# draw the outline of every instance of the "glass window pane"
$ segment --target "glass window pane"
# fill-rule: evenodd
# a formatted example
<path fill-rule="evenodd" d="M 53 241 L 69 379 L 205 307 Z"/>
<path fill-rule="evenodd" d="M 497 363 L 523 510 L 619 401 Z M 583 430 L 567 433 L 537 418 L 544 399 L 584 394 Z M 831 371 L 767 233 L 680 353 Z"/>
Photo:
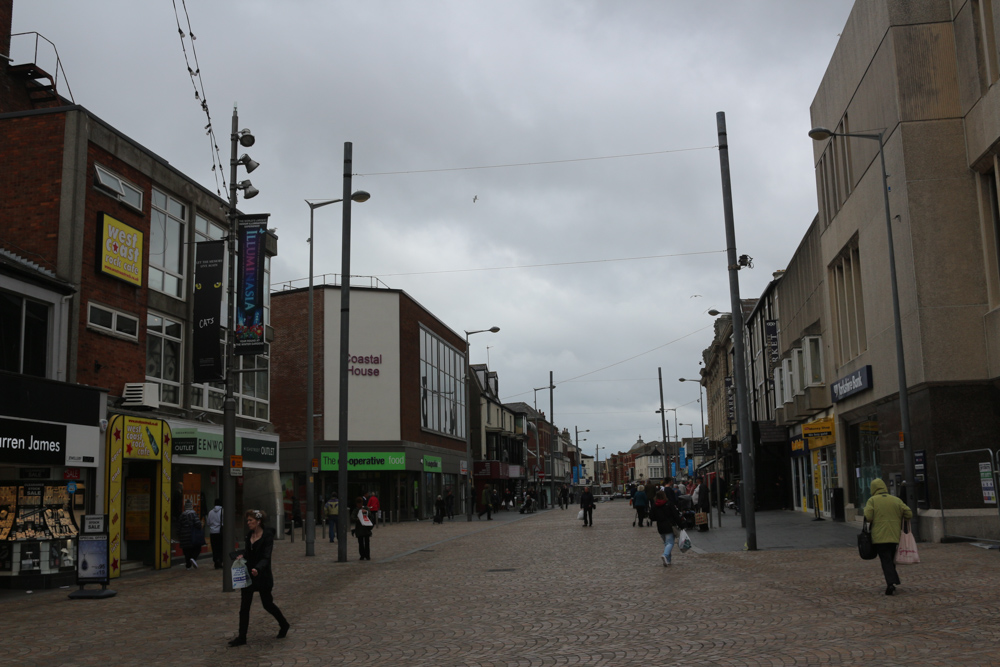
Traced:
<path fill-rule="evenodd" d="M 209 229 L 209 235 L 211 239 L 215 240 L 222 239 L 226 234 L 226 230 L 218 225 L 212 224 Z"/>
<path fill-rule="evenodd" d="M 166 210 L 167 206 L 167 198 L 165 194 L 153 188 L 152 193 L 152 201 L 153 205 L 161 209 Z"/>
<path fill-rule="evenodd" d="M 122 186 L 120 180 L 115 176 L 105 171 L 99 167 L 94 166 L 98 183 L 120 195 L 123 194 Z"/>
<path fill-rule="evenodd" d="M 241 403 L 241 414 L 245 416 L 249 416 L 251 417 L 255 416 L 255 409 L 254 402 L 249 399 L 243 399 Z"/>
<path fill-rule="evenodd" d="M 223 409 L 225 399 L 225 395 L 223 393 L 209 392 L 209 409 L 220 411 Z"/>
<path fill-rule="evenodd" d="M 174 217 L 182 220 L 186 220 L 186 214 L 185 216 L 186 207 L 180 202 L 172 198 L 169 198 L 167 209 L 169 214 Z"/>
<path fill-rule="evenodd" d="M 181 339 L 181 324 L 170 320 L 164 319 L 164 328 L 163 330 L 165 334 L 174 338 Z"/>
<path fill-rule="evenodd" d="M 192 407 L 203 407 L 204 391 L 202 388 L 196 386 L 192 386 L 191 399 Z"/>
<path fill-rule="evenodd" d="M 120 333 L 134 337 L 138 335 L 138 320 L 120 314 L 115 317 L 115 330 Z"/>
<path fill-rule="evenodd" d="M 122 196 L 122 200 L 138 209 L 142 209 L 142 191 L 126 183 L 122 183 L 124 195 Z"/>
<path fill-rule="evenodd" d="M 245 396 L 255 396 L 255 373 L 241 373 L 242 381 L 242 386 L 241 393 Z"/>
<path fill-rule="evenodd" d="M 203 235 L 208 236 L 209 222 L 203 217 L 199 215 L 196 215 L 195 220 L 195 231 Z"/>
<path fill-rule="evenodd" d="M 163 379 L 178 382 L 180 381 L 180 343 L 175 341 L 163 340 Z"/>
<path fill-rule="evenodd" d="M 167 216 L 162 212 L 152 208 L 151 213 L 150 236 L 150 246 L 149 250 L 150 262 L 157 266 L 163 266 L 166 246 L 167 222 Z"/>
<path fill-rule="evenodd" d="M 183 253 L 183 225 L 173 219 L 168 219 L 166 223 L 166 235 L 164 249 L 164 258 L 162 267 L 174 273 L 181 274 L 182 270 L 181 264 Z"/>
<path fill-rule="evenodd" d="M 256 404 L 257 418 L 262 419 L 268 419 L 268 404 L 264 402 L 259 402 Z"/>
<path fill-rule="evenodd" d="M 160 385 L 160 398 L 161 402 L 175 405 L 179 403 L 179 387 L 172 385 Z"/>
<path fill-rule="evenodd" d="M 158 332 L 162 332 L 163 318 L 152 314 L 147 314 L 147 331 Z"/>
<path fill-rule="evenodd" d="M 162 291 L 173 296 L 182 296 L 180 290 L 180 282 L 178 278 L 169 274 L 163 274 L 163 284 Z"/>
<path fill-rule="evenodd" d="M 46 377 L 48 340 L 49 306 L 45 304 L 26 300 L 25 305 L 23 364 L 22 370 L 24 374 L 40 377 Z"/>
<path fill-rule="evenodd" d="M 154 335 L 147 336 L 147 359 L 146 376 L 153 378 L 161 378 L 162 366 L 162 339 Z"/>
<path fill-rule="evenodd" d="M 150 267 L 148 275 L 149 288 L 159 291 L 163 291 L 163 273 L 155 268 Z"/>
<path fill-rule="evenodd" d="M 112 329 L 114 321 L 114 314 L 107 310 L 91 305 L 89 315 L 89 322 L 94 325 L 109 329 Z"/>

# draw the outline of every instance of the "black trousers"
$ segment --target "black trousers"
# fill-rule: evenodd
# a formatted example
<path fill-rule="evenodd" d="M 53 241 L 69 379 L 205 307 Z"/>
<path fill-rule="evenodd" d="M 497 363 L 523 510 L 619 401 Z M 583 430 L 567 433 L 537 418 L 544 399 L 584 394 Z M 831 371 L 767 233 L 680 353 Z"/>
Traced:
<path fill-rule="evenodd" d="M 239 637 L 246 639 L 249 622 L 249 615 L 254 593 L 259 593 L 263 608 L 273 616 L 281 628 L 288 625 L 287 621 L 278 607 L 274 604 L 271 589 L 261 590 L 256 590 L 252 587 L 241 589 L 241 603 L 239 615 Z"/>
<path fill-rule="evenodd" d="M 584 526 L 592 526 L 593 518 L 593 508 L 584 508 Z"/>
<path fill-rule="evenodd" d="M 638 524 L 641 528 L 646 517 L 646 506 L 636 506 L 635 509 L 637 514 Z"/>
<path fill-rule="evenodd" d="M 492 506 L 488 504 L 485 507 L 484 511 L 479 513 L 478 516 L 481 519 L 484 513 L 487 515 L 488 520 L 491 519 L 492 510 Z"/>
<path fill-rule="evenodd" d="M 196 561 L 201 551 L 201 546 L 189 546 L 182 548 L 185 559 L 185 565 L 189 570 L 192 566 L 191 561 Z"/>
<path fill-rule="evenodd" d="M 210 540 L 213 562 L 217 568 L 221 568 L 223 563 L 222 537 L 221 533 L 210 533 Z"/>
<path fill-rule="evenodd" d="M 370 536 L 357 536 L 360 560 L 370 560 Z"/>
<path fill-rule="evenodd" d="M 887 586 L 901 584 L 894 560 L 898 543 L 876 543 L 874 546 L 879 557 L 883 573 Z"/>

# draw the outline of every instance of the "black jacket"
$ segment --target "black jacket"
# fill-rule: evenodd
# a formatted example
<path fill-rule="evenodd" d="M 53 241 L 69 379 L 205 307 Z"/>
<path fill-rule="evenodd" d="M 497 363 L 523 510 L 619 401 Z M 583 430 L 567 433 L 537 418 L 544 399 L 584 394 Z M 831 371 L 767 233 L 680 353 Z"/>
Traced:
<path fill-rule="evenodd" d="M 661 504 L 657 501 L 655 501 L 649 513 L 649 519 L 656 521 L 658 533 L 665 534 L 672 532 L 673 526 L 680 527 L 684 524 L 681 516 L 675 505 L 669 502 Z"/>
<path fill-rule="evenodd" d="M 273 586 L 273 576 L 271 567 L 272 553 L 274 538 L 274 531 L 269 528 L 264 528 L 261 538 L 251 544 L 251 533 L 246 534 L 244 556 L 251 579 L 251 587 L 255 590 L 270 590 Z M 258 571 L 256 576 L 251 572 L 255 569 Z"/>
<path fill-rule="evenodd" d="M 584 492 L 581 496 L 580 507 L 585 510 L 588 509 L 593 509 L 595 506 L 593 493 L 589 492 Z"/>

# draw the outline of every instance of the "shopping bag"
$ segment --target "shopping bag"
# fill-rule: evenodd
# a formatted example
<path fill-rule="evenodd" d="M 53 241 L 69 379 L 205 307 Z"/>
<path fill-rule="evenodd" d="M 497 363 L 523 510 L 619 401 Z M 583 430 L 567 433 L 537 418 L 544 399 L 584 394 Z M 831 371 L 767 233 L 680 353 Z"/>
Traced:
<path fill-rule="evenodd" d="M 578 520 L 582 520 L 584 519 L 584 515 L 585 513 L 583 509 L 581 509 L 578 513 L 577 518 Z"/>
<path fill-rule="evenodd" d="M 915 540 L 911 531 L 909 521 L 904 521 L 903 530 L 901 533 L 895 556 L 895 562 L 899 564 L 912 564 L 919 563 L 920 561 Z"/>
<path fill-rule="evenodd" d="M 204 530 L 201 526 L 192 526 L 191 537 L 191 542 L 192 546 L 199 547 L 206 545 L 205 539 Z"/>
<path fill-rule="evenodd" d="M 686 530 L 682 529 L 680 532 L 679 542 L 681 551 L 685 552 L 690 549 L 691 549 L 692 545 L 689 537 Z"/>
<path fill-rule="evenodd" d="M 232 583 L 233 589 L 241 589 L 250 586 L 251 580 L 248 569 L 243 558 L 239 556 L 233 563 L 231 569 Z"/>
<path fill-rule="evenodd" d="M 368 510 L 364 509 L 360 509 L 358 513 L 358 518 L 360 525 L 368 527 L 374 526 L 372 522 L 368 515 Z"/>
<path fill-rule="evenodd" d="M 708 514 L 703 512 L 699 512 L 695 514 L 695 525 L 704 525 L 708 524 Z"/>
<path fill-rule="evenodd" d="M 864 520 L 861 532 L 857 536 L 859 556 L 865 560 L 871 560 L 877 557 L 877 553 L 872 542 L 870 529 L 871 527 L 867 520 Z"/>

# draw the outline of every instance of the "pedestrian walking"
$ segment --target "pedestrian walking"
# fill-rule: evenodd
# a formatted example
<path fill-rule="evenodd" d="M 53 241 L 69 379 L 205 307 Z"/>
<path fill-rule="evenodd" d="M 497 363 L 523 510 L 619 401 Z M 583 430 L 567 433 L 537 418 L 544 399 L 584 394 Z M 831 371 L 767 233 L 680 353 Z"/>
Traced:
<path fill-rule="evenodd" d="M 595 507 L 594 497 L 589 486 L 584 488 L 584 491 L 581 496 L 580 506 L 584 513 L 584 527 L 588 526 L 592 527 L 593 523 L 593 511 Z"/>
<path fill-rule="evenodd" d="M 372 522 L 373 527 L 377 527 L 378 520 L 380 516 L 380 503 L 375 492 L 371 491 L 368 496 L 366 507 L 369 511 L 369 517 Z"/>
<path fill-rule="evenodd" d="M 566 485 L 562 485 L 560 492 L 560 507 L 563 509 L 568 509 L 569 505 L 569 493 L 568 489 Z"/>
<path fill-rule="evenodd" d="M 247 532 L 244 549 L 234 554 L 243 556 L 250 575 L 250 585 L 241 590 L 241 602 L 239 614 L 239 631 L 238 636 L 228 642 L 229 646 L 245 646 L 249 622 L 249 614 L 255 592 L 259 594 L 264 610 L 272 615 L 279 625 L 278 639 L 282 639 L 287 635 L 290 625 L 273 601 L 272 590 L 274 585 L 271 562 L 274 538 L 274 530 L 265 527 L 266 513 L 261 510 L 248 510 L 245 514 Z"/>
<path fill-rule="evenodd" d="M 435 507 L 435 513 L 433 521 L 437 524 L 442 524 L 444 519 L 445 511 L 445 502 L 442 496 L 440 494 L 436 496 Z"/>
<path fill-rule="evenodd" d="M 208 513 L 206 521 L 208 527 L 213 561 L 215 569 L 222 569 L 223 565 L 223 557 L 222 536 L 221 531 L 223 523 L 223 511 L 221 499 L 216 499 L 214 506 Z"/>
<path fill-rule="evenodd" d="M 478 514 L 478 519 L 482 519 L 483 514 L 487 514 L 487 520 L 492 520 L 492 497 L 491 490 L 489 485 L 485 485 L 484 489 L 481 496 L 481 501 L 484 509 Z"/>
<path fill-rule="evenodd" d="M 670 501 L 665 491 L 661 490 L 656 492 L 653 503 L 649 514 L 650 520 L 656 522 L 657 530 L 665 546 L 660 558 L 665 568 L 671 565 L 671 553 L 680 530 L 683 524 L 683 520 L 675 504 Z"/>
<path fill-rule="evenodd" d="M 711 501 L 708 489 L 702 477 L 698 477 L 695 484 L 695 488 L 692 494 L 692 501 L 696 512 L 705 514 L 704 521 L 698 527 L 700 532 L 708 532 L 709 528 L 707 520 L 707 516 L 711 510 Z"/>
<path fill-rule="evenodd" d="M 642 527 L 646 518 L 647 504 L 647 497 L 644 486 L 640 486 L 635 492 L 632 498 L 632 504 L 636 512 L 637 517 L 638 527 Z M 635 528 L 636 522 L 634 519 L 633 525 Z"/>
<path fill-rule="evenodd" d="M 198 568 L 197 559 L 204 541 L 201 521 L 193 509 L 193 502 L 189 499 L 184 501 L 184 509 L 179 518 L 179 528 L 178 533 L 179 543 L 184 556 L 186 569 Z"/>
<path fill-rule="evenodd" d="M 359 560 L 371 560 L 370 551 L 370 539 L 373 529 L 373 522 L 371 519 L 369 510 L 365 508 L 365 501 L 363 497 L 358 497 L 356 501 L 356 512 L 353 518 L 354 524 L 354 529 L 350 532 L 358 539 L 359 556 Z"/>
<path fill-rule="evenodd" d="M 324 506 L 324 512 L 328 529 L 330 543 L 334 543 L 336 535 L 339 518 L 339 500 L 336 493 L 332 493 L 328 501 Z"/>
<path fill-rule="evenodd" d="M 445 503 L 446 513 L 449 520 L 454 520 L 454 512 L 455 500 L 453 492 L 449 486 L 445 499 Z"/>
<path fill-rule="evenodd" d="M 893 595 L 896 586 L 901 584 L 894 562 L 896 551 L 900 538 L 902 520 L 912 518 L 912 511 L 901 499 L 890 494 L 883 480 L 876 478 L 870 484 L 870 496 L 865 507 L 864 516 L 871 524 L 871 534 L 872 542 L 880 559 L 883 573 L 886 583 L 885 595 Z"/>

